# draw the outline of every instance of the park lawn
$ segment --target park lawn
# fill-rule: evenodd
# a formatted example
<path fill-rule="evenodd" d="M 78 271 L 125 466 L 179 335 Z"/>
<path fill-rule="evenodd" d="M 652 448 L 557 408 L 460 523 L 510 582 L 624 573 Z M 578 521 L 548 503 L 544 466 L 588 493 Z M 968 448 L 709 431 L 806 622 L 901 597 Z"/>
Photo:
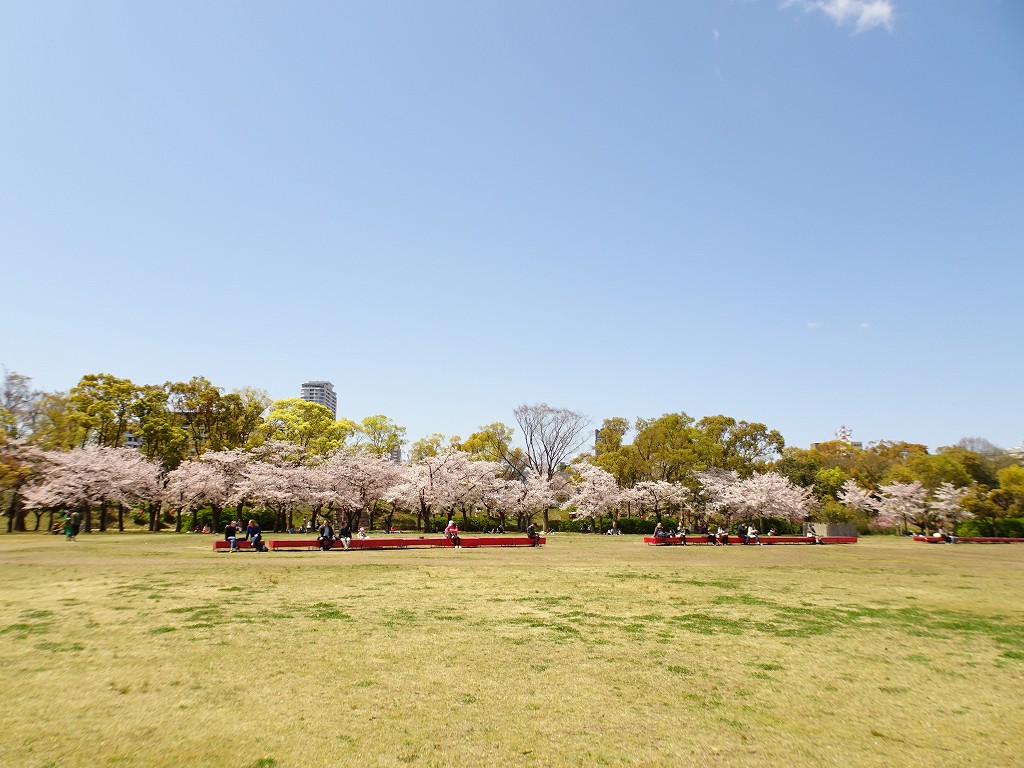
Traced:
<path fill-rule="evenodd" d="M 270 768 L 362 765 L 927 766 L 1012 766 L 1024 761 L 1024 545 L 925 545 L 890 537 L 873 537 L 848 546 L 650 547 L 633 536 L 555 535 L 544 548 L 214 554 L 210 535 L 107 534 L 82 535 L 76 543 L 41 534 L 0 536 L 0 764 L 25 768 L 111 766 L 228 766 Z"/>

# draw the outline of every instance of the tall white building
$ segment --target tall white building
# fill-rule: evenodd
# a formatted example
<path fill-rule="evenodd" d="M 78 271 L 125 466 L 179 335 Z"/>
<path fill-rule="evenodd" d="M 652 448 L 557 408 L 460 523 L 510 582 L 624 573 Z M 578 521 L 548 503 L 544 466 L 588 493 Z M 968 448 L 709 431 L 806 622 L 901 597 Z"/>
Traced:
<path fill-rule="evenodd" d="M 310 381 L 302 384 L 300 397 L 304 400 L 316 403 L 327 407 L 337 419 L 337 397 L 332 383 L 328 381 Z"/>

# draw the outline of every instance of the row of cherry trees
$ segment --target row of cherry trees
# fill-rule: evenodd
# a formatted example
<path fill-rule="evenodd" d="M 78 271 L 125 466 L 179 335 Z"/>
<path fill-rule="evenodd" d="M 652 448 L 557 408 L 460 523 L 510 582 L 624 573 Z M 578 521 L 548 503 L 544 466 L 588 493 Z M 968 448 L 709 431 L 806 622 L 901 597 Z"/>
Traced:
<path fill-rule="evenodd" d="M 296 513 L 315 521 L 318 517 L 372 524 L 376 515 L 387 526 L 396 511 L 414 515 L 420 528 L 429 529 L 431 515 L 484 514 L 522 529 L 532 518 L 554 508 L 593 518 L 629 507 L 635 512 L 691 525 L 700 521 L 782 517 L 798 523 L 812 511 L 814 503 L 810 494 L 772 471 L 741 479 L 736 473 L 720 471 L 699 473 L 695 487 L 680 482 L 644 481 L 627 490 L 619 487 L 611 473 L 584 461 L 549 476 L 530 469 L 513 474 L 503 462 L 480 459 L 467 452 L 449 449 L 404 466 L 364 452 L 335 451 L 326 456 L 309 455 L 294 443 L 271 441 L 252 451 L 211 451 L 164 474 L 159 464 L 133 449 L 88 446 L 65 451 L 47 451 L 9 443 L 5 450 L 19 450 L 19 460 L 33 468 L 31 476 L 16 490 L 21 510 L 35 514 L 37 530 L 44 514 L 77 511 L 82 515 L 87 530 L 92 530 L 94 509 L 118 509 L 117 526 L 123 530 L 125 510 L 142 508 L 149 511 L 150 526 L 155 529 L 162 513 L 173 513 L 180 529 L 182 515 L 208 507 L 214 527 L 220 527 L 225 510 L 239 517 L 247 507 L 272 510 L 279 530 L 294 525 Z M 107 514 L 99 515 L 99 529 L 106 529 Z"/>
<path fill-rule="evenodd" d="M 17 457 L 32 447 L 58 453 L 87 447 L 117 450 L 129 432 L 142 440 L 141 454 L 163 470 L 156 473 L 162 493 L 127 493 L 113 478 L 94 482 L 101 503 L 145 508 L 155 526 L 161 505 L 186 512 L 207 504 L 215 511 L 240 505 L 238 497 L 209 492 L 209 499 L 191 499 L 217 465 L 231 480 L 231 493 L 242 493 L 241 501 L 273 510 L 282 522 L 298 510 L 357 509 L 371 517 L 379 511 L 408 510 L 422 520 L 432 511 L 456 508 L 511 514 L 518 521 L 538 512 L 547 528 L 549 511 L 570 504 L 585 516 L 610 513 L 668 515 L 687 520 L 730 515 L 789 518 L 812 513 L 817 520 L 850 520 L 906 530 L 912 522 L 926 531 L 940 520 L 952 525 L 972 515 L 988 521 L 994 530 L 999 518 L 1024 515 L 1024 468 L 1005 452 L 975 438 L 930 454 L 923 445 L 882 442 L 863 449 L 838 440 L 805 449 L 785 447 L 780 433 L 765 426 L 716 415 L 696 420 L 682 412 L 649 419 L 605 418 L 591 446 L 590 419 L 577 412 L 544 404 L 518 406 L 513 412 L 522 437 L 517 447 L 513 428 L 496 421 L 465 438 L 430 435 L 411 444 L 409 473 L 426 472 L 426 480 L 390 479 L 391 487 L 413 488 L 408 493 L 352 504 L 339 495 L 305 494 L 318 484 L 300 476 L 340 464 L 339 455 L 386 457 L 405 444 L 404 429 L 381 414 L 356 421 L 337 419 L 324 407 L 296 399 L 273 401 L 255 389 L 226 394 L 202 377 L 160 386 L 141 386 L 108 374 L 87 375 L 67 395 L 32 392 L 27 378 L 6 371 L 0 397 L 0 487 L 10 530 L 23 530 L 28 507 L 21 490 L 26 484 L 81 458 L 25 462 Z M 445 488 L 444 478 L 460 454 L 508 486 L 500 494 L 482 480 L 465 480 L 453 503 L 414 490 L 418 486 Z M 277 483 L 249 478 L 248 487 L 228 465 L 245 461 L 261 462 L 244 475 L 271 474 Z M 790 502 L 793 488 L 809 490 Z M 584 465 L 593 465 L 605 472 L 592 474 Z M 180 466 L 189 482 L 175 478 Z M 63 507 L 82 505 L 71 497 Z M 30 509 L 45 509 L 45 498 Z"/>
<path fill-rule="evenodd" d="M 686 481 L 640 481 L 631 488 L 621 488 L 610 472 L 583 460 L 549 476 L 527 468 L 523 473 L 510 473 L 506 464 L 479 458 L 462 450 L 448 449 L 403 466 L 365 452 L 335 451 L 326 456 L 309 455 L 297 444 L 273 440 L 254 450 L 210 451 L 165 473 L 158 463 L 131 449 L 90 446 L 65 451 L 48 451 L 12 442 L 3 451 L 29 469 L 14 492 L 20 515 L 35 514 L 35 529 L 39 529 L 43 515 L 77 511 L 82 515 L 87 531 L 93 528 L 93 510 L 116 508 L 118 529 L 124 530 L 126 509 L 146 509 L 151 530 L 157 528 L 162 514 L 173 514 L 180 531 L 182 516 L 208 507 L 214 527 L 220 527 L 225 509 L 238 517 L 247 508 L 272 510 L 279 530 L 294 525 L 296 513 L 315 521 L 319 517 L 372 525 L 381 515 L 387 527 L 397 511 L 415 516 L 418 528 L 429 529 L 431 515 L 484 514 L 522 529 L 534 517 L 558 508 L 590 519 L 626 511 L 689 526 L 743 520 L 782 519 L 798 525 L 819 506 L 812 492 L 771 470 L 742 477 L 737 472 L 716 469 L 696 472 Z M 847 508 L 870 513 L 879 527 L 908 530 L 911 522 L 928 530 L 942 523 L 953 526 L 973 514 L 961 505 L 967 490 L 945 482 L 931 494 L 920 482 L 890 483 L 873 493 L 848 480 L 839 494 Z M 109 516 L 100 514 L 98 528 L 105 530 Z"/>

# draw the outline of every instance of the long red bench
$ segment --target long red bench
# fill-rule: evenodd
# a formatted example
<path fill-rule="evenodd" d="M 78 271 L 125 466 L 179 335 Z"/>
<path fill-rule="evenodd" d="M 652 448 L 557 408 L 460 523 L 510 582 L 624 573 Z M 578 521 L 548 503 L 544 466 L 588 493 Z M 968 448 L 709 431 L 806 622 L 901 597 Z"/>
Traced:
<path fill-rule="evenodd" d="M 355 538 L 350 540 L 350 549 L 394 549 L 416 547 L 453 547 L 452 540 L 445 537 L 431 536 L 405 537 L 389 535 L 381 537 L 363 539 Z M 531 538 L 525 536 L 460 536 L 462 548 L 532 546 Z M 316 539 L 299 539 L 271 539 L 266 542 L 268 549 L 272 551 L 294 549 L 320 549 L 320 542 Z M 212 548 L 216 551 L 229 549 L 229 543 L 225 541 L 215 541 Z M 342 542 L 335 540 L 332 545 L 332 551 L 344 549 Z M 249 548 L 249 541 L 238 541 L 240 548 Z M 539 545 L 546 545 L 546 537 L 540 536 Z"/>
<path fill-rule="evenodd" d="M 1007 543 L 1024 543 L 1024 538 L 1004 537 L 955 537 L 956 543 L 984 543 L 988 544 Z M 946 543 L 947 540 L 941 537 L 918 535 L 914 535 L 912 540 L 929 543 Z"/>
<path fill-rule="evenodd" d="M 213 543 L 213 547 L 214 551 L 222 550 L 226 551 L 230 549 L 230 542 L 223 540 L 215 540 Z M 250 540 L 240 539 L 237 542 L 237 548 L 241 550 L 252 550 L 253 548 Z"/>
<path fill-rule="evenodd" d="M 813 544 L 817 543 L 828 544 L 836 544 L 857 543 L 857 537 L 842 537 L 786 536 L 773 536 L 763 535 L 759 537 L 760 544 Z M 657 538 L 652 536 L 645 536 L 644 542 L 650 545 L 682 545 L 682 537 Z M 715 542 L 709 541 L 708 535 L 698 534 L 688 534 L 686 538 L 686 545 L 710 545 Z M 730 545 L 743 545 L 743 540 L 736 536 L 729 536 Z"/>

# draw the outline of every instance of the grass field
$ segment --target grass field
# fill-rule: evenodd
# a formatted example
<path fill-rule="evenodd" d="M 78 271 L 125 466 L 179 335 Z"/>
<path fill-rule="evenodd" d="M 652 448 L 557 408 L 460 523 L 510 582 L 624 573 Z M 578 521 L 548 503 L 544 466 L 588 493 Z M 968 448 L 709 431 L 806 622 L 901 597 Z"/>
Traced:
<path fill-rule="evenodd" d="M 37 534 L 0 536 L 0 764 L 25 768 L 111 766 L 233 766 L 244 768 L 395 765 L 890 766 L 1016 766 L 1024 762 L 1024 545 L 930 546 L 882 536 L 846 546 L 648 548 L 639 537 L 555 535 L 543 549 L 213 554 L 210 536 L 159 534 L 85 534 L 75 543 Z"/>

